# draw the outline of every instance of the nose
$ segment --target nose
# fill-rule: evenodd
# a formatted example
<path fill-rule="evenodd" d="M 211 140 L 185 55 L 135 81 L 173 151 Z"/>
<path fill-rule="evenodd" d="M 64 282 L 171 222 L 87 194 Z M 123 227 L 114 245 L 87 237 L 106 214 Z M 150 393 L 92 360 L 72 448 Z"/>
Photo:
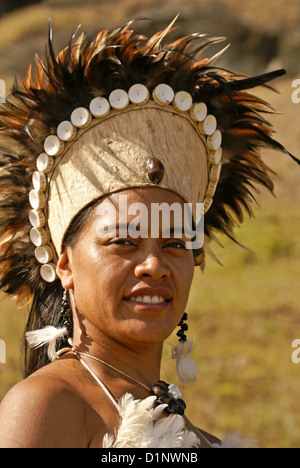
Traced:
<path fill-rule="evenodd" d="M 170 277 L 170 270 L 164 261 L 161 254 L 157 252 L 149 252 L 147 256 L 136 265 L 135 269 L 135 273 L 136 277 L 140 279 L 145 278 L 150 278 L 154 281 L 158 281 L 162 279 L 166 279 Z"/>

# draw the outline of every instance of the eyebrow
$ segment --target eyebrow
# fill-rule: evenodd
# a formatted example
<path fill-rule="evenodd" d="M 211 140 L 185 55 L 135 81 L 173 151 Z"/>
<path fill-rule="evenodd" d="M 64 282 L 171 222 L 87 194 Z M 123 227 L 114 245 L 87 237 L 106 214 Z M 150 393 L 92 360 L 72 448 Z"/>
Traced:
<path fill-rule="evenodd" d="M 190 230 L 184 229 L 184 226 L 172 226 L 174 227 L 167 228 L 161 232 L 160 233 L 160 237 L 165 238 L 169 238 L 171 234 L 172 235 L 180 235 L 176 238 L 186 238 L 190 239 L 195 236 L 194 232 Z M 106 226 L 105 232 L 109 233 L 112 229 L 115 232 L 119 232 L 119 234 L 127 235 L 132 227 L 130 222 L 128 223 L 115 223 L 111 224 L 108 226 Z M 149 233 L 149 228 L 148 231 Z"/>

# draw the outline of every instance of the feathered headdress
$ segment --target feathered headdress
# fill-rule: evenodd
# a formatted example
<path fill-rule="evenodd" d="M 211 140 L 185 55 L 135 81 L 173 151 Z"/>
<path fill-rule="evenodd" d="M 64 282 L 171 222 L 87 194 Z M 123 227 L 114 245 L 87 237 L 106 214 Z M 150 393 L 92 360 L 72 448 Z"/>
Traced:
<path fill-rule="evenodd" d="M 42 235 L 40 227 L 46 223 L 39 218 L 47 217 L 47 194 L 42 206 L 38 188 L 28 199 L 33 187 L 32 177 L 35 173 L 37 187 L 51 185 L 53 170 L 48 166 L 52 150 L 57 155 L 66 150 L 57 147 L 62 142 L 56 139 L 59 125 L 63 122 L 69 122 L 75 109 L 88 109 L 93 99 L 101 97 L 108 101 L 116 89 L 127 92 L 137 84 L 148 90 L 150 96 L 156 94 L 156 101 L 163 105 L 172 104 L 171 99 L 166 102 L 160 102 L 164 97 L 157 92 L 159 85 L 163 84 L 172 89 L 175 96 L 182 91 L 187 102 L 191 96 L 193 104 L 201 103 L 206 109 L 204 117 L 194 118 L 195 125 L 214 125 L 214 121 L 202 122 L 206 115 L 215 117 L 222 140 L 223 157 L 217 150 L 219 145 L 210 140 L 211 157 L 219 160 L 213 162 L 218 165 L 218 185 L 214 184 L 212 196 L 205 217 L 205 233 L 208 239 L 213 238 L 214 232 L 221 231 L 233 238 L 233 226 L 242 222 L 244 210 L 251 215 L 251 203 L 254 199 L 254 184 L 260 184 L 273 191 L 272 172 L 261 159 L 260 152 L 261 147 L 269 147 L 288 153 L 283 147 L 272 138 L 272 127 L 263 115 L 272 111 L 268 104 L 247 91 L 284 74 L 283 69 L 252 78 L 214 67 L 219 54 L 211 58 L 199 58 L 208 46 L 224 39 L 196 33 L 169 44 L 164 43 L 173 26 L 173 21 L 165 30 L 148 39 L 131 31 L 131 23 L 113 31 L 103 30 L 91 41 L 82 33 L 77 40 L 72 36 L 69 45 L 56 56 L 53 45 L 51 23 L 45 60 L 36 57 L 37 65 L 36 75 L 33 79 L 31 65 L 23 82 L 15 85 L 0 112 L 2 146 L 0 150 L 0 288 L 24 301 L 30 299 L 35 292 L 41 293 L 45 287 L 45 281 L 40 275 L 41 264 L 35 256 L 36 244 L 32 243 L 34 235 Z M 201 132 L 207 136 L 219 136 L 214 129 Z M 178 103 L 177 114 L 182 115 L 185 110 Z M 45 228 L 48 241 L 51 234 L 46 224 Z M 66 124 L 63 130 L 73 132 Z M 83 137 L 78 131 L 77 142 Z M 92 124 L 87 116 L 87 126 Z M 222 156 L 222 171 L 219 164 Z M 45 206 L 44 212 L 38 209 Z M 38 159 L 40 166 L 36 167 Z"/>

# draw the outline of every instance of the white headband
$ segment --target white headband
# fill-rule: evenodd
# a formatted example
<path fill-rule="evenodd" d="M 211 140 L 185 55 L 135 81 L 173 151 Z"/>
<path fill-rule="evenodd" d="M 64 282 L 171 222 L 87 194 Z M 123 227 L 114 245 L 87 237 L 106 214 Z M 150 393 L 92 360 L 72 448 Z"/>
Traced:
<path fill-rule="evenodd" d="M 45 151 L 37 159 L 37 170 L 33 175 L 33 189 L 30 193 L 30 202 L 33 209 L 30 213 L 31 230 L 30 237 L 36 247 L 35 254 L 37 259 L 41 264 L 41 275 L 45 281 L 51 282 L 56 279 L 55 262 L 61 250 L 63 239 L 72 220 L 85 206 L 103 196 L 128 188 L 157 186 L 176 192 L 188 203 L 204 203 L 205 213 L 210 208 L 220 175 L 222 164 L 221 132 L 217 128 L 217 122 L 214 116 L 207 114 L 207 106 L 203 103 L 193 103 L 191 95 L 184 91 L 175 94 L 170 86 L 163 84 L 159 85 L 154 89 L 151 101 L 148 89 L 143 84 L 135 84 L 128 92 L 118 89 L 111 93 L 108 100 L 102 97 L 96 97 L 90 102 L 89 110 L 81 107 L 74 110 L 69 121 L 62 122 L 57 129 L 57 134 L 46 138 L 44 146 Z M 149 179 L 148 163 L 154 158 L 159 159 L 165 170 L 163 179 L 159 182 Z"/>

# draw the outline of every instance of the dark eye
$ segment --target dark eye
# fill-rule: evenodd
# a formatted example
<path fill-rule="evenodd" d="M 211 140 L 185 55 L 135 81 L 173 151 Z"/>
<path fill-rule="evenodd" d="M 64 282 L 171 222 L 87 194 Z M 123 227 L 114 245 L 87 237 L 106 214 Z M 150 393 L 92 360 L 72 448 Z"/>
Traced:
<path fill-rule="evenodd" d="M 128 246 L 135 246 L 135 244 L 131 241 L 127 239 L 115 239 L 110 242 L 111 245 L 115 245 Z"/>
<path fill-rule="evenodd" d="M 184 241 L 173 240 L 166 242 L 165 247 L 167 247 L 177 249 L 179 250 L 180 249 L 186 250 L 186 246 Z"/>

